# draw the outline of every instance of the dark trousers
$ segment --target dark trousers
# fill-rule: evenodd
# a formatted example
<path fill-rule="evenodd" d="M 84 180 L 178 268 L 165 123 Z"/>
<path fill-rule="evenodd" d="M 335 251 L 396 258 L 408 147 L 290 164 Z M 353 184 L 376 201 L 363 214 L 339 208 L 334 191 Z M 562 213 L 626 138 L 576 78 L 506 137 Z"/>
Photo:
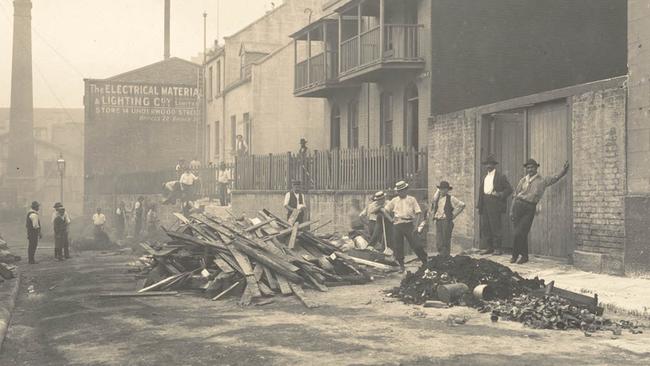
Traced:
<path fill-rule="evenodd" d="M 69 240 L 67 236 L 63 237 L 55 238 L 55 243 L 54 254 L 55 258 L 61 258 L 65 256 L 65 258 L 69 258 L 70 257 L 69 252 Z"/>
<path fill-rule="evenodd" d="M 486 194 L 483 204 L 481 215 L 480 217 L 481 239 L 483 243 L 482 247 L 490 249 L 500 249 L 502 245 L 502 219 L 503 215 L 502 208 L 502 204 L 498 198 Z"/>
<path fill-rule="evenodd" d="M 450 256 L 452 234 L 454 226 L 453 220 L 445 219 L 436 219 L 436 245 L 439 256 Z"/>
<path fill-rule="evenodd" d="M 135 221 L 134 230 L 134 237 L 140 236 L 139 235 L 142 229 L 142 219 L 139 214 L 138 216 L 140 217 L 136 217 Z"/>
<path fill-rule="evenodd" d="M 392 223 L 385 219 L 383 216 L 379 215 L 376 221 L 369 221 L 370 239 L 369 244 L 377 249 L 380 248 L 384 249 L 384 228 L 385 230 L 385 235 L 386 243 L 389 243 L 389 241 L 392 236 Z"/>
<path fill-rule="evenodd" d="M 517 258 L 520 254 L 524 258 L 528 258 L 528 237 L 535 215 L 536 209 L 536 205 L 531 203 L 525 202 L 520 200 L 516 200 L 513 206 L 513 225 L 514 229 L 513 238 L 513 258 Z"/>
<path fill-rule="evenodd" d="M 35 255 L 38 244 L 38 236 L 37 234 L 35 235 L 29 235 L 28 238 L 28 259 L 29 263 L 34 263 L 35 261 Z"/>
<path fill-rule="evenodd" d="M 217 183 L 220 202 L 221 206 L 226 206 L 227 204 L 227 191 L 228 183 Z"/>
<path fill-rule="evenodd" d="M 425 265 L 428 259 L 427 254 L 422 245 L 419 238 L 414 231 L 415 227 L 413 223 L 401 223 L 393 225 L 393 238 L 392 242 L 395 259 L 397 260 L 400 265 L 404 265 L 404 237 L 407 240 L 412 250 Z"/>

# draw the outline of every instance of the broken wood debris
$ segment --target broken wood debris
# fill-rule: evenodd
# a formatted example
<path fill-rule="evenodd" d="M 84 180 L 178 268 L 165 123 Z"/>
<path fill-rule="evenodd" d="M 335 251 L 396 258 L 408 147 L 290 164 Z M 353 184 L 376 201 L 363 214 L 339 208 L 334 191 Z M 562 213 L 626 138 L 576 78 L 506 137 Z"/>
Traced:
<path fill-rule="evenodd" d="M 178 213 L 174 214 L 180 222 L 176 229 L 165 231 L 170 239 L 167 243 L 149 243 L 141 245 L 147 254 L 140 261 L 145 264 L 146 280 L 141 289 L 128 296 L 146 296 L 168 291 L 190 291 L 202 293 L 209 299 L 217 300 L 230 296 L 238 296 L 242 305 L 271 303 L 265 299 L 279 294 L 287 296 L 293 295 L 309 309 L 318 306 L 302 288 L 325 292 L 331 286 L 336 286 L 368 283 L 372 277 L 370 271 L 393 271 L 394 267 L 341 253 L 340 249 L 311 232 L 308 226 L 318 221 L 291 224 L 267 210 L 261 210 L 256 218 L 246 219 L 235 217 L 224 219 L 204 213 L 186 217 Z"/>

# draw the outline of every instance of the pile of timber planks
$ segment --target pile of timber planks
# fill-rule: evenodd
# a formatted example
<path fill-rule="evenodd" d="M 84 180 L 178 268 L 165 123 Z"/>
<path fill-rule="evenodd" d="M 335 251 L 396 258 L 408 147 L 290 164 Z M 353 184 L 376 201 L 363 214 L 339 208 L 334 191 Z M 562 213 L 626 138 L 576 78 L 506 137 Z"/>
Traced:
<path fill-rule="evenodd" d="M 261 210 L 254 219 L 224 220 L 204 213 L 186 217 L 180 214 L 175 214 L 180 221 L 175 229 L 165 231 L 171 240 L 163 245 L 140 244 L 147 253 L 147 278 L 139 294 L 184 290 L 195 290 L 203 293 L 214 301 L 230 296 L 240 296 L 240 305 L 265 304 L 271 302 L 268 298 L 278 294 L 295 296 L 308 308 L 318 306 L 306 296 L 303 287 L 321 291 L 328 291 L 328 287 L 368 283 L 372 278 L 370 271 L 393 271 L 395 267 L 342 253 L 335 246 L 313 234 L 308 228 L 316 222 L 292 225 L 267 210 Z"/>

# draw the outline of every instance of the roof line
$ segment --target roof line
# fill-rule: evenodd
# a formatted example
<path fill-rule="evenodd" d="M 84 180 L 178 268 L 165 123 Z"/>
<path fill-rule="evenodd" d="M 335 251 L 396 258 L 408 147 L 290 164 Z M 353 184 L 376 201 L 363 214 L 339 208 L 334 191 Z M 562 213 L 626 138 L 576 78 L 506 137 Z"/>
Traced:
<path fill-rule="evenodd" d="M 154 63 L 143 66 L 138 68 L 116 75 L 103 79 L 98 80 L 112 80 L 123 77 L 130 74 L 138 72 L 153 66 L 158 65 L 171 60 L 181 61 L 197 68 L 201 68 L 201 65 L 197 64 L 193 62 L 182 59 L 178 57 L 170 57 L 172 58 L 162 60 Z"/>
<path fill-rule="evenodd" d="M 265 18 L 269 16 L 287 5 L 287 0 L 285 0 L 283 3 L 271 10 L 266 12 L 264 15 L 250 23 L 241 29 L 234 33 L 228 36 L 223 36 L 224 40 L 226 40 L 230 38 L 232 38 L 245 31 Z"/>

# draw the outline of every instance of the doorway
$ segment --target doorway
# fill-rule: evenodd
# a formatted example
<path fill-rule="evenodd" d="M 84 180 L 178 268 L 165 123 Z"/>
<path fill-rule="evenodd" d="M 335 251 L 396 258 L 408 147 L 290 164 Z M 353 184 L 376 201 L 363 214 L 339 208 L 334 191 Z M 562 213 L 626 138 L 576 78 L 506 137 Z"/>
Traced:
<path fill-rule="evenodd" d="M 480 161 L 484 160 L 488 154 L 494 154 L 500 163 L 498 167 L 515 189 L 519 181 L 524 175 L 523 164 L 530 156 L 540 163 L 539 174 L 546 176 L 557 174 L 561 169 L 565 161 L 570 160 L 571 142 L 571 130 L 568 121 L 568 103 L 563 99 L 512 110 L 503 111 L 483 115 L 481 122 L 481 138 Z M 571 170 L 567 177 L 547 189 L 538 205 L 541 210 L 535 219 L 529 238 L 530 253 L 542 256 L 566 258 L 573 252 Z M 512 228 L 509 220 L 504 220 L 504 236 L 503 247 L 512 249 Z M 508 201 L 508 211 L 511 203 L 512 196 Z M 486 173 L 481 169 L 481 176 Z"/>

